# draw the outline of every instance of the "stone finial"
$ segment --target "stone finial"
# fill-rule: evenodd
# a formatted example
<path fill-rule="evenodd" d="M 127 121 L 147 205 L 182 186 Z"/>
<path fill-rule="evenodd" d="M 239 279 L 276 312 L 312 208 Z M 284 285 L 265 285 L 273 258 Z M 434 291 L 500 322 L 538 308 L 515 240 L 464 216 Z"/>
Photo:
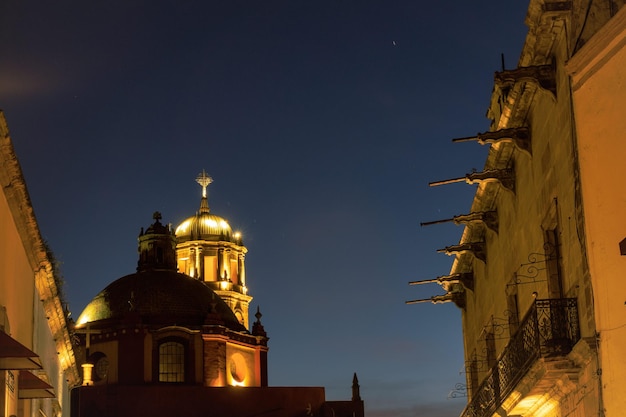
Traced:
<path fill-rule="evenodd" d="M 260 320 L 262 316 L 259 306 L 257 306 L 257 311 L 255 315 L 256 319 L 256 320 L 253 325 L 252 334 L 256 336 L 261 336 L 266 337 L 267 335 L 262 324 Z"/>

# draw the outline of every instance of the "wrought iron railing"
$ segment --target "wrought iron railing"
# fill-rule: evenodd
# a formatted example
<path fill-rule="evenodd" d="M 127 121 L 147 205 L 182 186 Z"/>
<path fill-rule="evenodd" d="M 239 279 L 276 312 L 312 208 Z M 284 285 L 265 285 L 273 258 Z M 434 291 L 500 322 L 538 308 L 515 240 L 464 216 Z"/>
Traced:
<path fill-rule="evenodd" d="M 480 417 L 491 416 L 508 396 L 537 359 L 562 356 L 570 352 L 573 347 L 580 338 L 580 331 L 576 298 L 557 299 L 536 300 L 521 322 L 518 329 L 481 384 L 475 390 L 470 401 L 460 417 Z"/>

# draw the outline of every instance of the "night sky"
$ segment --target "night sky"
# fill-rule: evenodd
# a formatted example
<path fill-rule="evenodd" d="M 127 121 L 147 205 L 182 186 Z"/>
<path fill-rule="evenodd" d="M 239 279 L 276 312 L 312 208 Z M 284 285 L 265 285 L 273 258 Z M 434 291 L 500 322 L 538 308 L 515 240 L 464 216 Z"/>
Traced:
<path fill-rule="evenodd" d="M 405 301 L 443 293 L 439 285 L 408 286 L 408 282 L 448 274 L 453 259 L 435 250 L 457 243 L 463 230 L 452 223 L 421 228 L 419 223 L 468 213 L 475 187 L 464 183 L 429 188 L 427 183 L 481 170 L 489 147 L 473 143 L 452 144 L 451 139 L 489 130 L 485 116 L 493 84 L 493 73 L 501 69 L 503 52 L 508 70 L 516 66 L 526 32 L 524 19 L 528 2 L 519 0 L 438 1 L 400 0 L 236 1 L 59 1 L 0 1 L 0 108 L 4 111 L 42 233 L 61 264 L 66 298 L 75 319 L 92 297 L 114 280 L 136 270 L 138 230 L 151 224 L 154 210 L 175 226 L 198 210 L 202 191 L 194 179 L 204 168 L 215 180 L 209 188 L 210 211 L 229 220 L 233 229 L 243 232 L 252 314 L 259 305 L 269 337 L 269 381 L 271 386 L 325 386 L 328 400 L 349 399 L 353 372 L 358 373 L 367 416 L 458 416 L 466 398 L 447 399 L 455 384 L 464 382 L 460 310 L 452 304 L 405 305 Z"/>

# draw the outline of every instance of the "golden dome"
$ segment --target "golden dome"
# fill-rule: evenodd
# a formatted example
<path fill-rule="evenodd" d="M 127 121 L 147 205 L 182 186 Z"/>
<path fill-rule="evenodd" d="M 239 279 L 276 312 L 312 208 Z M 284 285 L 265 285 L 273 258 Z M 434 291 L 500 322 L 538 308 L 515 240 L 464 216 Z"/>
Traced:
<path fill-rule="evenodd" d="M 210 240 L 233 241 L 232 237 L 233 233 L 231 228 L 227 221 L 221 217 L 207 212 L 201 212 L 193 216 L 186 219 L 176 228 L 175 233 L 179 243 L 191 240 Z"/>
<path fill-rule="evenodd" d="M 175 229 L 175 234 L 179 243 L 198 240 L 219 241 L 226 241 L 241 244 L 241 236 L 237 233 L 233 233 L 230 225 L 224 218 L 210 213 L 207 195 L 207 186 L 213 182 L 212 177 L 208 177 L 204 169 L 201 174 L 196 178 L 196 182 L 202 186 L 202 197 L 199 211 L 193 216 L 186 219 Z"/>

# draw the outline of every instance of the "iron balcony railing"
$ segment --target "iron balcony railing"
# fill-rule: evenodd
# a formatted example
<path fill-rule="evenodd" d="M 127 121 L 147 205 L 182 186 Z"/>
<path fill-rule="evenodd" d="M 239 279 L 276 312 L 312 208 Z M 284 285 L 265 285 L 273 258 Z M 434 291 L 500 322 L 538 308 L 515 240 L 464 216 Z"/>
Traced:
<path fill-rule="evenodd" d="M 470 401 L 460 417 L 482 417 L 491 416 L 508 396 L 534 363 L 540 358 L 547 358 L 563 356 L 570 352 L 580 337 L 577 303 L 575 298 L 536 300 L 520 323 L 518 329 L 483 381 L 474 392 Z"/>

